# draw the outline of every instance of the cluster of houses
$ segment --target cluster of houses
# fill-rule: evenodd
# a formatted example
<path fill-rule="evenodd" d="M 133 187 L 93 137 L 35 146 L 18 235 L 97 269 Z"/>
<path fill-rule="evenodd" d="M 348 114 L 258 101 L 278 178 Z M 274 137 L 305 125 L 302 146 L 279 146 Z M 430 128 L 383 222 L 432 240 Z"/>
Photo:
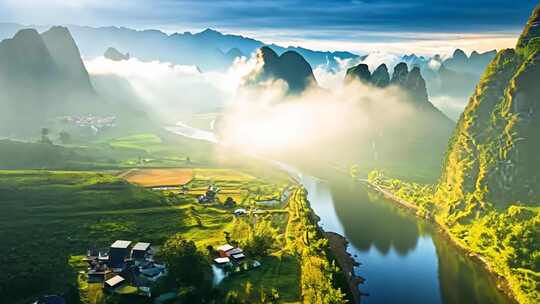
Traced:
<path fill-rule="evenodd" d="M 230 244 L 226 244 L 217 248 L 216 253 L 217 257 L 213 260 L 215 265 L 220 268 L 227 273 L 241 273 L 241 272 L 257 268 L 261 266 L 261 264 L 259 261 L 247 259 L 245 254 L 241 248 L 231 246 Z"/>
<path fill-rule="evenodd" d="M 87 275 L 89 283 L 102 283 L 105 292 L 114 293 L 123 293 L 136 294 L 151 297 L 151 286 L 161 277 L 167 275 L 167 269 L 165 265 L 161 264 L 154 260 L 155 250 L 150 243 L 140 242 L 134 244 L 130 241 L 120 240 L 116 240 L 109 248 L 107 252 L 98 252 L 93 250 L 89 250 L 86 258 L 89 266 Z"/>
<path fill-rule="evenodd" d="M 113 128 L 116 126 L 116 116 L 100 116 L 89 115 L 85 116 L 67 116 L 59 117 L 58 120 L 63 123 L 76 126 L 82 128 L 88 128 L 92 130 L 92 131 L 96 133 L 102 129 Z"/>
<path fill-rule="evenodd" d="M 213 185 L 209 185 L 207 190 L 205 194 L 198 197 L 198 202 L 201 203 L 213 203 L 215 200 L 217 195 L 220 190 L 219 188 Z"/>

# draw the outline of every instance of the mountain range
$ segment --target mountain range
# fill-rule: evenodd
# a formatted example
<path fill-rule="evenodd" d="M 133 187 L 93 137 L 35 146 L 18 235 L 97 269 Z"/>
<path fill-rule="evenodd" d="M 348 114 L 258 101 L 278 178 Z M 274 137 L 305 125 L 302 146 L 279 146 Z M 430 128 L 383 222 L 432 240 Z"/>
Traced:
<path fill-rule="evenodd" d="M 212 29 L 207 29 L 201 32 L 193 34 L 189 32 L 168 34 L 157 30 L 136 30 L 123 27 L 100 27 L 96 28 L 84 26 L 67 25 L 77 43 L 84 57 L 97 57 L 102 55 L 107 48 L 112 47 L 122 52 L 127 52 L 142 60 L 157 60 L 186 65 L 195 65 L 204 70 L 227 69 L 237 56 L 244 56 L 248 57 L 261 47 L 268 46 L 280 55 L 288 51 L 295 51 L 304 57 L 309 62 L 311 66 L 326 65 L 330 67 L 338 67 L 337 59 L 346 59 L 357 58 L 358 55 L 348 52 L 339 52 L 317 51 L 299 47 L 284 47 L 273 44 L 268 45 L 261 41 L 237 35 L 224 34 Z M 11 23 L 1 23 L 0 28 L 0 39 L 11 37 L 18 30 L 25 28 L 25 26 Z M 30 26 L 41 31 L 46 29 L 42 26 Z"/>
<path fill-rule="evenodd" d="M 399 89 L 395 94 L 399 94 L 400 100 L 406 107 L 398 117 L 399 123 L 383 123 L 391 108 L 398 105 L 388 103 L 384 100 L 378 100 L 367 106 L 366 112 L 371 123 L 371 134 L 370 144 L 363 145 L 374 149 L 372 153 L 377 155 L 372 161 L 380 160 L 385 161 L 391 161 L 397 159 L 420 166 L 430 164 L 435 164 L 442 160 L 447 143 L 455 124 L 430 102 L 425 81 L 418 66 L 414 66 L 411 70 L 404 61 L 395 66 L 391 76 L 389 72 L 387 66 L 382 64 L 376 68 L 374 72 L 370 73 L 368 66 L 362 63 L 348 69 L 345 78 L 346 84 L 355 81 L 359 81 L 368 86 Z M 425 153 L 428 148 L 431 153 Z M 361 161 L 369 160 L 365 158 Z"/>

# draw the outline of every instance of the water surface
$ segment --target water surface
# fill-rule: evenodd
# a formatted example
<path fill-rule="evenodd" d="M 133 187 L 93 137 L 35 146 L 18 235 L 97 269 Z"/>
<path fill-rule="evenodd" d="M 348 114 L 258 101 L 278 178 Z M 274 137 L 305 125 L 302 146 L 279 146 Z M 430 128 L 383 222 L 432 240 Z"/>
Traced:
<path fill-rule="evenodd" d="M 304 184 L 310 193 L 309 197 L 312 207 L 321 219 L 321 226 L 327 231 L 337 232 L 345 236 L 350 242 L 348 250 L 361 265 L 355 268 L 355 273 L 367 280 L 359 286 L 362 292 L 371 294 L 362 299 L 362 303 L 374 304 L 383 303 L 468 303 L 491 304 L 512 303 L 512 301 L 496 288 L 496 282 L 481 265 L 453 246 L 432 224 L 420 219 L 358 183 L 353 182 L 346 178 L 333 177 L 327 182 L 318 182 L 308 177 Z"/>

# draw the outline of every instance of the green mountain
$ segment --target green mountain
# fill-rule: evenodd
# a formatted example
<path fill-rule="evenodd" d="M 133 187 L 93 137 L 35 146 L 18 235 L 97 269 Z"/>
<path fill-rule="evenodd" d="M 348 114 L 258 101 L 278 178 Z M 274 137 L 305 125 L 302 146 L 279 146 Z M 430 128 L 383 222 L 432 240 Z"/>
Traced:
<path fill-rule="evenodd" d="M 425 81 L 418 67 L 414 67 L 410 71 L 406 63 L 402 62 L 395 66 L 391 78 L 386 65 L 382 64 L 371 74 L 366 64 L 360 64 L 348 69 L 345 78 L 345 82 L 359 81 L 367 85 L 382 88 L 389 88 L 388 94 L 399 94 L 399 99 L 404 107 L 399 110 L 394 110 L 397 104 L 388 103 L 384 100 L 367 100 L 360 105 L 365 111 L 371 124 L 369 130 L 361 130 L 362 135 L 367 133 L 367 140 L 354 142 L 355 149 L 361 149 L 353 152 L 357 155 L 356 161 L 367 163 L 380 163 L 376 166 L 386 167 L 395 164 L 404 163 L 419 170 L 438 172 L 438 168 L 443 159 L 447 144 L 455 124 L 429 101 Z M 351 140 L 347 139 L 350 145 Z"/>
<path fill-rule="evenodd" d="M 479 206 L 486 202 L 491 202 L 497 207 L 503 208 L 512 203 L 538 206 L 540 202 L 540 136 L 540 86 L 538 85 L 540 77 L 540 36 L 539 23 L 540 7 L 536 7 L 517 44 L 516 49 L 507 49 L 498 53 L 485 72 L 459 121 L 449 145 L 443 173 L 437 193 L 449 203 L 448 208 L 468 208 L 472 205 Z"/>
<path fill-rule="evenodd" d="M 264 46 L 257 51 L 257 60 L 261 68 L 248 75 L 246 81 L 246 85 L 257 85 L 270 80 L 283 80 L 288 86 L 289 93 L 299 93 L 311 86 L 317 84 L 311 67 L 307 61 L 298 53 L 294 51 L 287 51 L 279 56 L 278 54 L 269 47 Z"/>

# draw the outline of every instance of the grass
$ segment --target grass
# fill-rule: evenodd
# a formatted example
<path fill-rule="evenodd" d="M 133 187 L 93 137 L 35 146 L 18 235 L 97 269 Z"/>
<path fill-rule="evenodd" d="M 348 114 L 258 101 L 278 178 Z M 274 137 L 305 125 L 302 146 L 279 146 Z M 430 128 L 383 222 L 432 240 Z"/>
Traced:
<path fill-rule="evenodd" d="M 300 274 L 300 265 L 297 258 L 289 255 L 283 256 L 269 256 L 260 260 L 263 266 L 254 270 L 232 275 L 224 279 L 220 286 L 223 289 L 229 291 L 235 291 L 241 294 L 245 294 L 245 286 L 248 281 L 253 285 L 253 289 L 256 293 L 262 289 L 267 290 L 276 289 L 279 293 L 280 300 L 284 302 L 297 302 L 300 297 L 300 284 L 299 280 Z"/>
<path fill-rule="evenodd" d="M 216 165 L 213 152 L 213 148 L 210 143 L 184 138 L 173 134 L 163 133 L 143 133 L 113 138 L 97 138 L 92 141 L 76 142 L 65 145 L 55 144 L 53 145 L 27 141 L 0 140 L 0 169 L 42 169 L 95 170 L 118 168 L 143 167 L 170 167 Z"/>
<path fill-rule="evenodd" d="M 194 240 L 203 251 L 207 245 L 218 246 L 225 242 L 223 231 L 233 231 L 235 224 L 231 210 L 218 203 L 207 206 L 198 204 L 193 193 L 185 195 L 177 193 L 152 191 L 129 183 L 122 178 L 102 173 L 79 171 L 63 171 L 24 170 L 20 171 L 0 171 L 0 234 L 2 241 L 0 248 L 0 261 L 4 275 L 0 279 L 0 302 L 25 303 L 42 294 L 53 293 L 61 294 L 71 286 L 76 286 L 78 281 L 76 270 L 70 261 L 70 257 L 84 255 L 89 247 L 104 248 L 117 239 L 126 239 L 134 241 L 148 241 L 155 244 L 161 244 L 174 233 L 182 233 L 185 238 Z M 254 185 L 267 186 L 266 182 L 239 171 L 217 169 L 213 171 L 195 169 L 201 179 L 193 181 L 201 184 L 215 178 L 220 186 L 245 187 L 242 198 L 250 196 L 249 188 Z M 94 284 L 78 286 L 84 290 L 96 291 Z M 95 292 L 89 292 L 89 303 L 95 303 Z M 277 185 L 265 189 L 279 189 Z M 275 217 L 282 216 L 280 212 Z"/>

